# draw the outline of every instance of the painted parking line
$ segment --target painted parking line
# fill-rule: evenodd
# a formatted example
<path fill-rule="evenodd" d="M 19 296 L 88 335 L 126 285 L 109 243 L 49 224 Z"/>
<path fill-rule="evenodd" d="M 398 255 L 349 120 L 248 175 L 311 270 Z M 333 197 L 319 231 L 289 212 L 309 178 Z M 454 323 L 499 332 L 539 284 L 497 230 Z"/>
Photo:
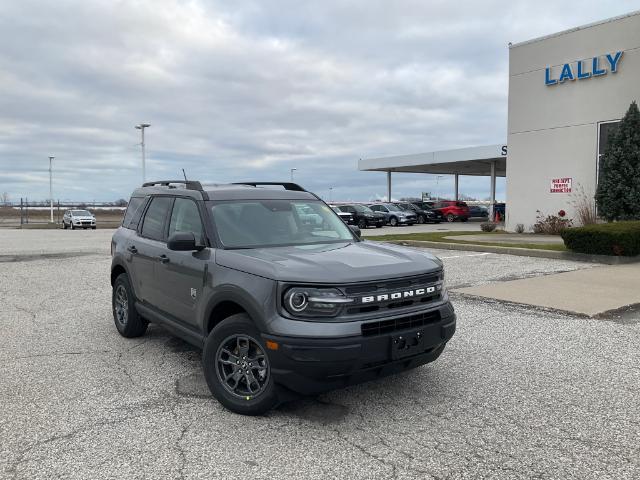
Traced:
<path fill-rule="evenodd" d="M 444 259 L 462 258 L 471 257 L 493 255 L 493 253 L 489 252 L 485 252 L 487 253 L 479 253 L 464 255 L 459 255 L 443 257 L 441 256 L 437 258 Z"/>

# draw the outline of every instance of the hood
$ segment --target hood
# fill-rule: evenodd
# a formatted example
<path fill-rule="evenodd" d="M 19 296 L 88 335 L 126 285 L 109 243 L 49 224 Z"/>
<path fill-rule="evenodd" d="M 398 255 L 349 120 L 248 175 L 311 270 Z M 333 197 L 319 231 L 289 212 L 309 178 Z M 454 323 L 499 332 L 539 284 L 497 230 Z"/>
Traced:
<path fill-rule="evenodd" d="M 422 250 L 381 243 L 364 241 L 355 243 L 348 243 L 233 250 L 217 250 L 216 261 L 219 265 L 276 280 L 306 283 L 320 283 L 339 284 L 397 278 L 422 274 L 442 268 L 442 262 L 434 256 Z"/>

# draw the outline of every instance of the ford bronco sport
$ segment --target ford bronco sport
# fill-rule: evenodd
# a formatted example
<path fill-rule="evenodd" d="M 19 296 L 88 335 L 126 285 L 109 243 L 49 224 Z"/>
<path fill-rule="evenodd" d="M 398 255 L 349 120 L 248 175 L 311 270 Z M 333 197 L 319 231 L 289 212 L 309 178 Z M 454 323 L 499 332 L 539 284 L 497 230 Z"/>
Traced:
<path fill-rule="evenodd" d="M 456 318 L 444 287 L 442 262 L 424 251 L 360 240 L 357 227 L 348 227 L 319 197 L 292 183 L 252 182 L 204 187 L 196 181 L 160 181 L 147 183 L 133 192 L 122 224 L 113 236 L 111 277 L 113 314 L 116 328 L 125 338 L 144 335 L 149 322 L 156 322 L 188 342 L 202 349 L 204 374 L 212 394 L 227 408 L 241 414 L 261 414 L 296 394 L 313 394 L 420 366 L 437 359 L 456 330 Z M 321 218 L 320 222 L 302 222 L 300 211 L 311 212 Z"/>

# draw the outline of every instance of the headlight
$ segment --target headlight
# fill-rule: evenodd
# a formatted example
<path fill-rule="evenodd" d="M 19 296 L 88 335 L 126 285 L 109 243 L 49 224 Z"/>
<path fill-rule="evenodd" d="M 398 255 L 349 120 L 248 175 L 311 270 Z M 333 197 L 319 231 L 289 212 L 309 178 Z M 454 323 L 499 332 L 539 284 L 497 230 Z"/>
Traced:
<path fill-rule="evenodd" d="M 347 298 L 337 289 L 310 288 L 304 287 L 293 287 L 286 291 L 283 298 L 283 304 L 287 312 L 295 316 L 302 317 L 331 317 L 336 316 L 344 305 L 353 303 L 353 299 Z"/>

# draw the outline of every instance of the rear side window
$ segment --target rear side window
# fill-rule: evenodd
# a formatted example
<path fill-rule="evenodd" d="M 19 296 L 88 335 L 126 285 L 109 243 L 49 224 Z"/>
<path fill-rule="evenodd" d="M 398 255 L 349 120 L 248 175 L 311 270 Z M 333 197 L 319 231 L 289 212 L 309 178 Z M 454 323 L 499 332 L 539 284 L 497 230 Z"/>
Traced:
<path fill-rule="evenodd" d="M 132 197 L 129 202 L 125 213 L 122 225 L 123 227 L 131 229 L 136 229 L 139 222 L 142 211 L 142 206 L 144 205 L 146 198 L 144 197 Z"/>
<path fill-rule="evenodd" d="M 195 202 L 191 200 L 182 198 L 176 198 L 174 204 L 171 217 L 169 229 L 168 237 L 177 232 L 193 232 L 197 240 L 202 241 L 203 239 L 203 227 L 198 208 Z"/>
<path fill-rule="evenodd" d="M 172 197 L 153 197 L 145 215 L 141 232 L 142 236 L 148 238 L 161 241 L 164 240 L 164 224 L 172 201 Z"/>

